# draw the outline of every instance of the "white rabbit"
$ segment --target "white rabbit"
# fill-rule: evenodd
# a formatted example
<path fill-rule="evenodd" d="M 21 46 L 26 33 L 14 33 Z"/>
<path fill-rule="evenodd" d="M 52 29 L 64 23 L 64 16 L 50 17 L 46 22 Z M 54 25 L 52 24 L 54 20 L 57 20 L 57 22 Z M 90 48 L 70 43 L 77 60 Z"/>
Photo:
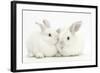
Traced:
<path fill-rule="evenodd" d="M 47 20 L 43 20 L 43 24 L 35 22 L 37 23 L 35 24 L 38 24 L 40 26 L 41 30 L 41 32 L 37 32 L 32 34 L 30 38 L 30 40 L 29 38 L 27 43 L 28 47 L 28 54 L 31 56 L 36 56 L 34 57 L 39 58 L 48 57 L 55 56 L 57 52 L 57 50 L 56 46 L 55 46 L 58 40 L 58 35 L 57 31 L 50 28 L 50 25 L 48 21 Z"/>
<path fill-rule="evenodd" d="M 83 41 L 80 33 L 78 35 L 77 33 L 81 25 L 81 21 L 79 21 L 74 23 L 70 26 L 70 27 L 66 29 L 66 27 L 64 30 L 60 31 L 59 36 L 59 41 L 57 45 L 57 48 L 59 52 L 62 56 L 71 56 L 80 55 L 82 52 L 83 45 Z"/>

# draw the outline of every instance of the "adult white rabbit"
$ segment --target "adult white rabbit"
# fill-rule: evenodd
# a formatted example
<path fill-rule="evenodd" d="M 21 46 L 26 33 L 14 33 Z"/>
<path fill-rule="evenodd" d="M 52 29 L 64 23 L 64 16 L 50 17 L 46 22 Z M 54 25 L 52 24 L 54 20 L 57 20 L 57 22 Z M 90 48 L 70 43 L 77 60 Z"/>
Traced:
<path fill-rule="evenodd" d="M 65 30 L 60 31 L 59 35 L 60 33 L 59 37 L 59 41 L 57 45 L 57 48 L 59 52 L 62 56 L 71 56 L 80 55 L 82 52 L 83 45 L 83 41 L 80 33 L 79 34 L 77 33 L 81 25 L 81 21 L 78 21 L 74 23 L 68 28 L 63 29 Z"/>
<path fill-rule="evenodd" d="M 39 58 L 48 57 L 55 56 L 57 52 L 57 50 L 56 46 L 55 46 L 58 40 L 58 34 L 56 30 L 50 28 L 50 25 L 48 21 L 47 20 L 43 20 L 43 24 L 35 22 L 37 23 L 35 24 L 38 24 L 40 26 L 41 30 L 41 32 L 37 32 L 32 34 L 30 38 L 31 39 L 28 39 L 27 45 L 28 45 L 27 49 L 28 47 L 28 52 L 29 56 L 36 56 L 34 57 Z"/>

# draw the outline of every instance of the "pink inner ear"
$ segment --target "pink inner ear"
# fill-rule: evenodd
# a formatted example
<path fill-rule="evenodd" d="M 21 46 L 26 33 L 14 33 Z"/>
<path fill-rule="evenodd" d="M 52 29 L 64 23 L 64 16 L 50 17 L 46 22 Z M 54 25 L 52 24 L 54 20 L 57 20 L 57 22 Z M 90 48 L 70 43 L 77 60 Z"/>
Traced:
<path fill-rule="evenodd" d="M 50 24 L 48 20 L 44 19 L 43 21 L 44 25 L 48 28 L 50 27 Z"/>
<path fill-rule="evenodd" d="M 70 27 L 69 31 L 70 29 L 70 32 L 74 33 L 73 32 L 73 23 Z"/>
<path fill-rule="evenodd" d="M 61 33 L 59 32 L 62 30 L 58 29 L 56 31 L 57 33 Z"/>
<path fill-rule="evenodd" d="M 73 23 L 71 27 L 70 28 L 70 32 L 74 33 L 78 31 L 81 25 L 81 21 L 79 21 L 74 23 Z"/>
<path fill-rule="evenodd" d="M 77 32 L 79 30 L 80 26 L 80 24 L 76 24 L 74 28 L 74 31 Z"/>

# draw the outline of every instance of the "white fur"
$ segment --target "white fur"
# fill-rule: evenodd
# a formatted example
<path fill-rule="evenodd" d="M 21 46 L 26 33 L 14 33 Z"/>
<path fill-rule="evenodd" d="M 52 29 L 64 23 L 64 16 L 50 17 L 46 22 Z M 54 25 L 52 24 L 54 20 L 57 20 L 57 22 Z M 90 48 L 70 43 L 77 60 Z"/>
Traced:
<path fill-rule="evenodd" d="M 83 45 L 83 41 L 80 33 L 76 32 L 77 30 L 78 32 L 81 24 L 81 22 L 77 22 L 73 24 L 70 26 L 71 27 L 65 29 L 60 32 L 59 37 L 59 41 L 57 45 L 57 48 L 59 52 L 62 56 L 71 56 L 80 55 L 82 52 Z M 70 38 L 68 41 L 67 37 L 71 37 Z"/>
<path fill-rule="evenodd" d="M 30 56 L 34 56 L 38 58 L 48 57 L 47 56 L 49 57 L 54 56 L 55 56 L 57 52 L 56 46 L 55 46 L 57 42 L 58 38 L 58 34 L 57 34 L 56 30 L 52 30 L 49 26 L 49 23 L 48 25 L 47 20 L 43 20 L 43 24 L 37 23 L 40 27 L 41 28 L 41 32 L 36 32 L 32 33 L 32 34 L 29 38 L 27 42 L 28 54 Z M 49 34 L 50 32 L 51 36 L 50 38 Z"/>

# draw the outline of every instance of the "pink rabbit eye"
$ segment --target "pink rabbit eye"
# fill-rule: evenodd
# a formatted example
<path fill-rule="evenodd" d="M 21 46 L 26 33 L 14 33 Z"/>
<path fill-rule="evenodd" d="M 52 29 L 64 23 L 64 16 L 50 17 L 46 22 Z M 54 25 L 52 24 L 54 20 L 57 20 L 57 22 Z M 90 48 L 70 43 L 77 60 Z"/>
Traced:
<path fill-rule="evenodd" d="M 49 37 L 51 37 L 51 34 L 49 32 Z"/>
<path fill-rule="evenodd" d="M 68 36 L 67 39 L 68 40 L 71 38 Z"/>

